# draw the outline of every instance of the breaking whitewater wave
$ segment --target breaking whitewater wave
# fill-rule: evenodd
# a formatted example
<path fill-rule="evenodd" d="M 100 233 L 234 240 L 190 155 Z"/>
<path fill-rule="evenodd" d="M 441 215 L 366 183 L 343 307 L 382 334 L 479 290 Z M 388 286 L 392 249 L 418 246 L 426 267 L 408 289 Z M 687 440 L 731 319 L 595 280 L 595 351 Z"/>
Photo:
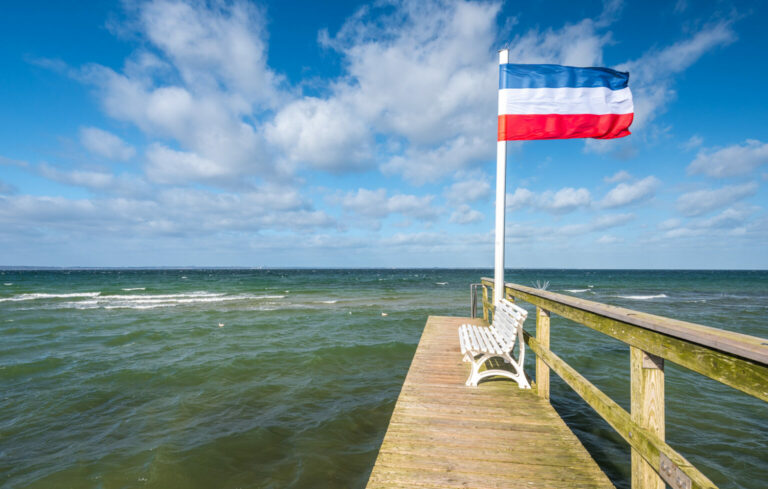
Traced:
<path fill-rule="evenodd" d="M 133 288 L 122 288 L 123 291 L 131 291 L 146 290 L 146 288 L 144 287 L 135 287 Z"/>
<path fill-rule="evenodd" d="M 564 289 L 564 291 L 572 293 L 581 293 L 586 292 L 591 290 L 589 289 Z"/>
<path fill-rule="evenodd" d="M 647 295 L 617 295 L 613 297 L 635 300 L 649 300 L 663 298 L 667 298 L 668 296 L 662 293 L 663 294 Z"/>
<path fill-rule="evenodd" d="M 82 299 L 84 300 L 57 301 L 51 302 L 39 307 L 47 309 L 149 309 L 206 303 L 284 299 L 286 295 L 272 295 L 234 294 L 216 293 L 204 291 L 169 294 L 123 294 L 101 295 L 101 292 L 58 294 L 33 293 L 17 295 L 9 298 L 0 298 L 0 301 L 22 301 L 54 299 Z"/>
<path fill-rule="evenodd" d="M 84 293 L 73 293 L 61 294 L 39 293 L 30 293 L 20 294 L 12 297 L 4 298 L 0 298 L 0 302 L 13 301 L 22 301 L 44 299 L 74 298 L 79 297 L 96 297 L 100 295 L 100 292 L 88 292 Z"/>

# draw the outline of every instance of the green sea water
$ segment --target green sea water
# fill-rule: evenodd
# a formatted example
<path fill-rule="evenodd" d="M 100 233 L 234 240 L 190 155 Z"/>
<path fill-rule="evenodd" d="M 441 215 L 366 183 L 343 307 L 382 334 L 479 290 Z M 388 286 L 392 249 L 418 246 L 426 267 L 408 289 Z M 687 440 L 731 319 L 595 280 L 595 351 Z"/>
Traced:
<path fill-rule="evenodd" d="M 0 487 L 7 488 L 364 488 L 422 329 L 429 314 L 469 316 L 469 284 L 493 273 L 489 270 L 164 270 L 0 271 Z M 506 279 L 523 284 L 549 280 L 549 290 L 768 338 L 768 271 L 646 271 L 510 270 Z M 764 488 L 768 479 L 768 409 L 765 403 L 668 363 L 666 379 L 667 441 L 722 488 Z M 552 317 L 552 349 L 625 408 L 629 407 L 629 354 L 626 345 L 560 318 Z M 625 443 L 563 383 L 553 376 L 552 403 L 618 487 L 629 487 L 629 451 Z M 526 371 L 533 375 L 531 354 Z"/>

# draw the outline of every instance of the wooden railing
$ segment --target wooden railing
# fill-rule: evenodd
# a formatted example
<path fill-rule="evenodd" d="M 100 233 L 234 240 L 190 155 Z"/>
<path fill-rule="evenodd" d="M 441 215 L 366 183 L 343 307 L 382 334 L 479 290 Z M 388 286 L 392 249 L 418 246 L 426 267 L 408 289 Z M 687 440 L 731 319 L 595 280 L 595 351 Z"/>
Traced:
<path fill-rule="evenodd" d="M 591 301 L 515 284 L 505 285 L 505 296 L 511 300 L 521 300 L 536 306 L 536 337 L 524 332 L 525 342 L 536 355 L 536 384 L 540 398 L 550 399 L 549 381 L 550 369 L 555 372 L 629 443 L 632 453 L 632 489 L 664 489 L 666 483 L 674 489 L 716 488 L 713 482 L 665 442 L 664 377 L 664 361 L 669 361 L 739 390 L 764 401 L 768 401 L 768 340 Z M 550 317 L 551 313 L 569 319 L 628 344 L 630 349 L 631 412 L 628 412 L 550 350 Z M 493 317 L 493 279 L 482 278 L 483 317 L 488 321 Z"/>

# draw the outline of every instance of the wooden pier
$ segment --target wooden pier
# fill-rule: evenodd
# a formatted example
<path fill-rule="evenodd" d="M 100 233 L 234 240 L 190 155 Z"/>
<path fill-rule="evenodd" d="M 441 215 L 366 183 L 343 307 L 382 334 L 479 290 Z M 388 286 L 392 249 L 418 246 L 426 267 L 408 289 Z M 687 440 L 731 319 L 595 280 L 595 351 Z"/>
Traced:
<path fill-rule="evenodd" d="M 470 365 L 462 361 L 457 334 L 458 326 L 464 323 L 482 324 L 483 320 L 452 317 L 429 317 L 394 410 L 367 488 L 475 488 L 528 487 L 540 489 L 551 488 L 614 488 L 611 483 L 546 399 L 539 398 L 535 390 L 522 390 L 508 379 L 484 382 L 477 387 L 465 387 Z"/>
<path fill-rule="evenodd" d="M 535 388 L 521 391 L 515 382 L 490 378 L 476 387 L 464 386 L 471 367 L 462 361 L 457 328 L 463 323 L 486 324 L 495 314 L 490 298 L 494 283 L 485 277 L 478 286 L 482 287 L 483 318 L 429 317 L 395 408 L 367 486 L 373 488 L 611 488 L 612 484 L 550 404 L 550 372 L 557 374 L 630 445 L 632 458 L 632 489 L 717 489 L 716 484 L 665 441 L 665 362 L 670 362 L 714 380 L 768 403 L 768 340 L 514 284 L 505 284 L 504 297 L 535 306 L 535 336 L 524 330 L 525 348 L 536 355 Z M 631 411 L 624 409 L 550 349 L 550 317 L 556 315 L 626 343 L 629 348 Z M 474 315 L 478 287 L 473 286 L 472 310 Z M 493 369 L 503 365 L 485 365 Z"/>

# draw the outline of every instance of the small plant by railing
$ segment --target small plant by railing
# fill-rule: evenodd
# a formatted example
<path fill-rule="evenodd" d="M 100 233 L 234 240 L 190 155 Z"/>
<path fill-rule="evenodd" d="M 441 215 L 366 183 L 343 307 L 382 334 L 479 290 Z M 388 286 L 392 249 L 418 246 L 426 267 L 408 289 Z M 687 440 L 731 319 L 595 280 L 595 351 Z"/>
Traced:
<path fill-rule="evenodd" d="M 762 400 L 768 402 L 768 340 L 599 303 L 547 291 L 537 283 L 535 288 L 514 284 L 505 284 L 505 297 L 511 300 L 521 300 L 536 306 L 536 337 L 524 332 L 525 342 L 536 355 L 536 383 L 539 397 L 550 398 L 550 369 L 555 372 L 630 444 L 632 452 L 632 489 L 664 489 L 665 483 L 674 489 L 716 488 L 713 482 L 665 442 L 664 379 L 664 364 L 667 360 Z M 631 392 L 631 412 L 628 412 L 550 350 L 550 318 L 553 313 L 581 324 L 628 344 L 630 348 Z M 483 319 L 490 321 L 493 313 L 493 279 L 482 278 Z"/>

